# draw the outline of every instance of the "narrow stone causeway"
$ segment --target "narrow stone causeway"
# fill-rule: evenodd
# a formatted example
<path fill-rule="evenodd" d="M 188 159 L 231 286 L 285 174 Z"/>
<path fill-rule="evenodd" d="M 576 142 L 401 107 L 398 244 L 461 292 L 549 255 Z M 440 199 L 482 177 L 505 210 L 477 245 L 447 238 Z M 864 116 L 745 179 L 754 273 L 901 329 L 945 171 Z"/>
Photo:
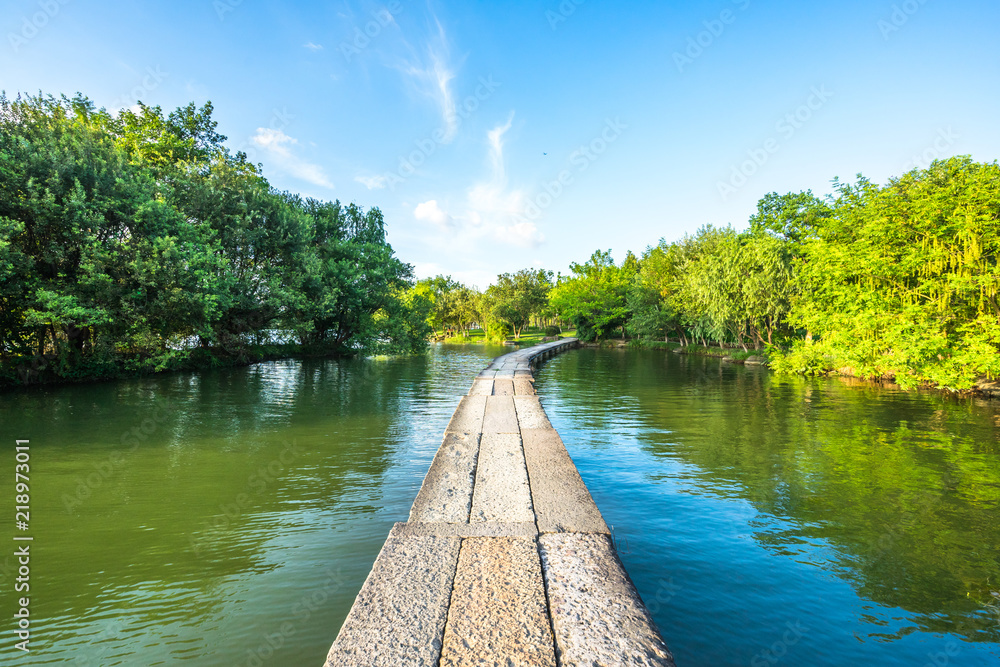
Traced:
<path fill-rule="evenodd" d="M 570 337 L 500 356 L 475 378 L 472 388 L 458 405 L 406 521 L 394 525 L 328 655 L 325 667 L 385 666 L 457 667 L 466 665 L 516 667 L 673 666 L 672 656 L 618 557 L 605 522 L 555 429 L 551 425 L 534 390 L 533 366 L 579 344 Z"/>

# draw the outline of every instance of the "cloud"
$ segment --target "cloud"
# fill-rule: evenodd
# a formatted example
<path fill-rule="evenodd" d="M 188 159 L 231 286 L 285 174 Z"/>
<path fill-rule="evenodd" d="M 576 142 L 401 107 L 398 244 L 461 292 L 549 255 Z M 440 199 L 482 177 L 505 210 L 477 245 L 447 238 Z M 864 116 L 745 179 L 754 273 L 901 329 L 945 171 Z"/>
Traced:
<path fill-rule="evenodd" d="M 313 52 L 317 52 L 323 50 L 324 46 L 310 42 L 309 42 L 305 44 L 304 43 L 303 47 Z"/>
<path fill-rule="evenodd" d="M 526 190 L 509 187 L 504 153 L 505 137 L 513 125 L 514 115 L 513 111 L 505 122 L 488 131 L 486 136 L 488 148 L 487 161 L 490 167 L 489 178 L 473 184 L 467 189 L 463 214 L 452 215 L 441 208 L 435 199 L 421 203 L 414 209 L 414 215 L 417 219 L 431 222 L 449 232 L 447 243 L 454 244 L 456 233 L 466 239 L 481 239 L 526 248 L 534 248 L 544 242 L 545 238 L 534 222 L 526 217 L 529 201 Z"/>
<path fill-rule="evenodd" d="M 453 228 L 455 223 L 454 218 L 440 208 L 436 200 L 430 200 L 417 205 L 414 210 L 414 215 L 417 219 L 431 222 L 443 228 L 448 229 Z"/>
<path fill-rule="evenodd" d="M 375 190 L 384 189 L 387 185 L 387 178 L 383 175 L 376 175 L 372 176 L 357 176 L 354 180 L 366 186 L 368 190 Z"/>
<path fill-rule="evenodd" d="M 513 245 L 526 248 L 534 248 L 541 244 L 545 239 L 544 235 L 540 233 L 534 222 L 528 221 L 521 221 L 507 226 L 503 226 L 497 229 L 495 233 L 496 237 L 501 241 Z"/>
<path fill-rule="evenodd" d="M 468 190 L 468 203 L 473 214 L 497 241 L 521 247 L 535 247 L 545 240 L 535 224 L 524 217 L 529 198 L 523 189 L 509 187 L 504 156 L 504 137 L 511 128 L 515 118 L 512 111 L 506 122 L 487 132 L 488 156 L 491 172 L 489 180 L 475 184 Z"/>
<path fill-rule="evenodd" d="M 498 182 L 505 182 L 505 167 L 503 157 L 503 137 L 512 126 L 514 115 L 512 111 L 505 125 L 496 127 L 488 132 L 487 136 L 490 148 L 490 158 L 493 169 L 494 180 Z"/>
<path fill-rule="evenodd" d="M 298 141 L 286 134 L 282 130 L 270 128 L 258 128 L 255 135 L 251 139 L 252 143 L 265 151 L 271 156 L 273 163 L 281 170 L 297 178 L 322 187 L 333 188 L 333 184 L 328 178 L 320 166 L 306 161 L 293 153 L 292 147 L 298 145 Z"/>
<path fill-rule="evenodd" d="M 438 33 L 429 40 L 426 59 L 415 56 L 412 60 L 404 62 L 400 69 L 415 80 L 421 92 L 434 100 L 439 108 L 442 116 L 444 135 L 442 142 L 449 143 L 457 133 L 459 122 L 456 105 L 451 83 L 455 77 L 454 67 L 450 63 L 450 53 L 447 36 L 441 23 L 435 18 Z"/>

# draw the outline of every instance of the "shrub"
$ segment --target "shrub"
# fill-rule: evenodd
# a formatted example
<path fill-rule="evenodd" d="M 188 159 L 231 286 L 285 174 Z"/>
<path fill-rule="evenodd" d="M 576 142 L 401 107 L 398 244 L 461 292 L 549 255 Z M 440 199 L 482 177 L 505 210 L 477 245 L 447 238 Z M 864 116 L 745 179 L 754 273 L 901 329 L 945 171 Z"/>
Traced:
<path fill-rule="evenodd" d="M 800 340 L 795 342 L 789 350 L 782 352 L 775 348 L 769 348 L 770 368 L 779 374 L 800 374 L 809 376 L 828 375 L 834 368 L 831 357 L 827 355 L 822 343 L 809 340 Z"/>

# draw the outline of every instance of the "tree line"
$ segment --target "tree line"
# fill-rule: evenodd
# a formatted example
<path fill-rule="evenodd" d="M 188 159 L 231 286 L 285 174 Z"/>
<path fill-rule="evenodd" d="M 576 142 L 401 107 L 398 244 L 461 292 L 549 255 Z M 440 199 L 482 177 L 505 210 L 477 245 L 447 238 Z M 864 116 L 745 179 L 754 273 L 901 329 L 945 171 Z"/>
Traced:
<path fill-rule="evenodd" d="M 269 346 L 319 353 L 390 352 L 421 350 L 426 346 L 428 306 L 412 290 L 412 267 L 398 259 L 388 242 L 380 209 L 309 199 L 273 188 L 243 152 L 231 153 L 212 118 L 212 105 L 189 105 L 166 114 L 158 107 L 143 106 L 112 114 L 79 95 L 72 98 L 37 95 L 12 99 L 0 95 L 0 382 L 26 383 L 43 379 L 113 377 L 136 372 L 245 360 L 268 353 Z"/>
<path fill-rule="evenodd" d="M 823 199 L 807 192 L 768 195 L 761 199 L 746 231 L 708 225 L 674 242 L 661 241 L 638 256 L 630 253 L 618 264 L 609 251 L 597 251 L 585 262 L 571 264 L 568 276 L 528 270 L 502 276 L 481 295 L 460 285 L 438 284 L 438 293 L 456 293 L 455 302 L 468 304 L 460 317 L 437 304 L 453 302 L 432 295 L 432 324 L 469 322 L 479 316 L 503 338 L 533 318 L 557 318 L 587 341 L 616 337 L 765 351 L 778 372 L 821 374 L 837 371 L 864 378 L 893 378 L 905 388 L 925 384 L 956 390 L 970 389 L 981 376 L 1000 376 L 1000 267 L 1000 165 L 956 157 L 916 169 L 879 187 L 860 175 L 854 184 L 833 180 L 833 193 Z"/>
<path fill-rule="evenodd" d="M 380 209 L 309 199 L 273 188 L 243 152 L 230 152 L 212 117 L 212 105 L 189 105 L 170 112 L 144 105 L 112 114 L 83 97 L 0 97 L 0 384 L 29 383 L 37 380 L 112 377 L 139 372 L 237 362 L 296 352 L 308 354 L 396 353 L 422 351 L 433 330 L 460 335 L 477 326 L 495 341 L 519 337 L 526 327 L 572 327 L 582 340 L 621 338 L 766 350 L 776 371 L 814 374 L 839 371 L 866 378 L 893 377 L 905 387 L 925 383 L 958 390 L 970 388 L 979 377 L 1000 375 L 1000 268 L 1000 166 L 963 157 L 941 160 L 879 186 L 860 176 L 852 183 L 833 182 L 833 193 L 823 199 L 808 192 L 766 195 L 744 231 L 712 226 L 617 261 L 602 249 L 561 276 L 540 268 L 502 274 L 483 292 L 443 276 L 414 282 L 412 267 L 394 256 Z"/>
<path fill-rule="evenodd" d="M 468 336 L 473 328 L 481 329 L 488 341 L 502 342 L 510 338 L 518 339 L 524 329 L 532 323 L 538 325 L 554 323 L 555 315 L 549 304 L 549 293 L 553 286 L 553 272 L 542 269 L 523 269 L 514 273 L 499 274 L 496 281 L 484 291 L 464 285 L 448 276 L 439 276 L 418 281 L 412 291 L 415 297 L 429 304 L 427 322 L 431 329 L 446 336 Z"/>

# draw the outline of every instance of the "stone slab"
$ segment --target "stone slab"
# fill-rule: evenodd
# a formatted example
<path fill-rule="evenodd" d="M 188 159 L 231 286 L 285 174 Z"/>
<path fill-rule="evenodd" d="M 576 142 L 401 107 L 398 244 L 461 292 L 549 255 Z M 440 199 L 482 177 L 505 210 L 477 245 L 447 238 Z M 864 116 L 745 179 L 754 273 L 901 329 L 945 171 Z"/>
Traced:
<path fill-rule="evenodd" d="M 461 543 L 460 537 L 412 537 L 400 539 L 390 537 L 383 547 L 351 610 L 329 652 L 325 667 L 370 666 L 435 667 L 439 664 L 444 632 Z"/>
<path fill-rule="evenodd" d="M 485 417 L 482 423 L 482 433 L 519 433 L 519 427 L 514 403 L 513 396 L 491 396 L 486 398 Z"/>
<path fill-rule="evenodd" d="M 557 432 L 553 428 L 543 429 L 525 429 L 522 433 L 523 449 L 531 487 L 533 508 L 540 533 L 575 532 L 610 534 L 607 526 Z"/>
<path fill-rule="evenodd" d="M 509 522 L 528 522 L 536 520 L 532 509 L 531 494 L 520 438 L 517 434 L 484 433 L 481 441 L 470 518 L 470 522 L 504 521 Z"/>
<path fill-rule="evenodd" d="M 494 380 L 492 378 L 482 377 L 477 377 L 473 382 L 473 384 L 468 393 L 471 396 L 487 396 L 492 395 L 493 391 Z"/>
<path fill-rule="evenodd" d="M 482 432 L 483 420 L 485 414 L 488 396 L 465 396 L 461 400 L 447 427 L 446 432 L 478 433 Z"/>
<path fill-rule="evenodd" d="M 468 523 L 471 508 L 480 437 L 480 433 L 461 433 L 447 432 L 444 437 L 412 506 L 409 517 L 409 521 L 434 522 Z"/>
<path fill-rule="evenodd" d="M 514 381 L 511 379 L 498 379 L 494 381 L 492 395 L 499 396 L 511 396 L 515 395 Z"/>
<path fill-rule="evenodd" d="M 431 535 L 453 537 L 518 537 L 534 539 L 538 534 L 535 522 L 494 522 L 457 523 L 421 523 L 417 522 L 401 523 L 396 523 L 390 533 L 391 537 L 426 536 Z"/>
<path fill-rule="evenodd" d="M 463 540 L 445 632 L 440 667 L 492 666 L 501 667 L 556 667 L 555 654 L 537 548 L 533 539 L 502 538 L 471 538 Z"/>
<path fill-rule="evenodd" d="M 513 382 L 514 384 L 515 396 L 532 396 L 536 395 L 532 379 L 531 377 L 517 376 Z"/>
<path fill-rule="evenodd" d="M 618 558 L 609 536 L 561 533 L 544 535 L 539 538 L 540 549 L 560 667 L 590 667 L 594 665 L 622 665 L 650 667 L 674 667 L 673 659 L 648 611 Z"/>
<path fill-rule="evenodd" d="M 515 396 L 514 401 L 519 427 L 522 431 L 526 429 L 551 429 L 552 425 L 546 415 L 537 396 Z"/>

